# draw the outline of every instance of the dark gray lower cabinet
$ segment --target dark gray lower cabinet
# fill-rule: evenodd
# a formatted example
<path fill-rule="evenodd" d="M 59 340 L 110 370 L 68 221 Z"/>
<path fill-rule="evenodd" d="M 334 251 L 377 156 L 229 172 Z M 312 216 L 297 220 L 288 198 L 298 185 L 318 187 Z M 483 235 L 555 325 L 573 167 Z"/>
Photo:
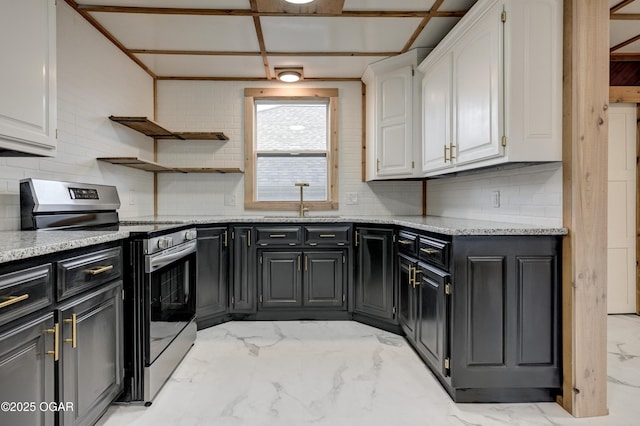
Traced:
<path fill-rule="evenodd" d="M 235 313 L 252 313 L 256 311 L 256 286 L 254 268 L 255 270 L 255 246 L 252 241 L 252 235 L 253 227 L 248 227 L 239 226 L 233 228 L 232 232 L 233 240 L 232 283 L 232 291 L 230 308 L 230 312 Z"/>
<path fill-rule="evenodd" d="M 345 285 L 345 275 L 346 250 L 290 251 L 264 251 L 260 252 L 259 285 L 260 291 L 260 309 L 280 308 L 330 308 L 343 309 L 346 299 L 344 291 Z"/>
<path fill-rule="evenodd" d="M 399 253 L 398 258 L 398 280 L 399 300 L 398 319 L 403 330 L 408 340 L 415 343 L 416 335 L 416 327 L 418 319 L 418 293 L 419 289 L 414 282 L 415 270 L 417 263 L 416 259 Z"/>
<path fill-rule="evenodd" d="M 55 411 L 49 410 L 40 410 L 41 404 L 55 401 L 54 348 L 54 313 L 48 313 L 31 320 L 21 322 L 0 335 L 0 400 L 4 402 L 24 404 L 34 403 L 25 410 L 14 407 L 14 411 L 0 411 L 0 424 L 7 425 L 54 426 Z"/>
<path fill-rule="evenodd" d="M 229 260 L 228 249 L 229 234 L 226 227 L 198 228 L 197 253 L 197 288 L 196 292 L 197 302 L 197 320 L 198 328 L 203 328 L 210 324 L 212 320 L 227 312 L 228 300 L 228 264 Z"/>
<path fill-rule="evenodd" d="M 355 285 L 355 303 L 354 312 L 385 320 L 395 320 L 394 277 L 393 273 L 394 269 L 393 229 L 383 228 L 370 228 L 358 227 L 356 233 L 357 267 Z"/>
<path fill-rule="evenodd" d="M 92 292 L 60 307 L 58 317 L 60 333 L 59 388 L 60 401 L 73 403 L 73 410 L 60 412 L 62 425 L 89 425 L 94 424 L 107 407 L 123 389 L 124 366 L 123 359 L 122 282 L 119 281 L 97 291 Z"/>
<path fill-rule="evenodd" d="M 514 236 L 492 237 L 469 236 L 453 238 L 453 285 L 451 293 L 452 317 L 450 375 L 455 401 L 497 401 L 501 402 L 554 400 L 561 386 L 560 284 L 560 238 L 540 236 Z"/>

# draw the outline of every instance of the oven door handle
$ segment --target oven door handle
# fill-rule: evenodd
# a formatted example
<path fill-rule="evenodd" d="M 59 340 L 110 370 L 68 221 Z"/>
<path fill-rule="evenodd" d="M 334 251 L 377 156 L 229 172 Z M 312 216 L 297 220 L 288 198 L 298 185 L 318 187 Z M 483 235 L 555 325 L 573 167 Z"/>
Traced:
<path fill-rule="evenodd" d="M 148 257 L 145 267 L 147 273 L 153 272 L 158 269 L 195 252 L 197 245 L 196 241 L 191 241 L 179 246 L 180 250 L 170 252 L 166 254 L 160 253 Z"/>

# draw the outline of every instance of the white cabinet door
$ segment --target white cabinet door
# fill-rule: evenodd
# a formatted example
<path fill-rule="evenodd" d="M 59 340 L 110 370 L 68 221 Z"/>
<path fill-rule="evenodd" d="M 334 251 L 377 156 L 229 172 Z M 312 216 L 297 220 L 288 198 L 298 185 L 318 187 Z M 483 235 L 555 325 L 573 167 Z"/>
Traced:
<path fill-rule="evenodd" d="M 422 97 L 423 107 L 422 112 L 423 134 L 422 169 L 424 173 L 451 167 L 452 163 L 449 154 L 449 150 L 452 142 L 451 137 L 451 54 L 446 54 L 425 71 L 422 83 Z"/>
<path fill-rule="evenodd" d="M 377 139 L 377 176 L 411 176 L 412 172 L 413 152 L 412 128 L 413 124 L 412 89 L 412 66 L 406 66 L 399 69 L 379 75 L 377 79 L 377 89 L 378 100 L 376 113 L 377 117 L 376 135 Z"/>
<path fill-rule="evenodd" d="M 502 92 L 502 78 L 501 74 L 503 42 L 502 38 L 503 24 L 501 20 L 502 6 L 500 1 L 485 12 L 474 25 L 453 47 L 453 114 L 454 163 L 461 164 L 502 155 L 500 124 L 500 107 Z"/>
<path fill-rule="evenodd" d="M 0 68 L 0 142 L 0 150 L 7 150 L 39 155 L 55 155 L 56 144 L 55 139 L 56 118 L 55 91 L 56 17 L 54 0 L 0 1 L 0 53 L 3 58 L 3 64 Z"/>

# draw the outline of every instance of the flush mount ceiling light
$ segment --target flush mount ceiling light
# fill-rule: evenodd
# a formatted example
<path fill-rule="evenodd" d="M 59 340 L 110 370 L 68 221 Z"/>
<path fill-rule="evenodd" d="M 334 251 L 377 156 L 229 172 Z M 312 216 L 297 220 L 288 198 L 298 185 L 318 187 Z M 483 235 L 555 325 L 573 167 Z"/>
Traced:
<path fill-rule="evenodd" d="M 285 0 L 286 2 L 294 4 L 305 4 L 310 3 L 315 0 Z"/>
<path fill-rule="evenodd" d="M 274 68 L 275 73 L 278 79 L 279 80 L 284 82 L 291 83 L 299 81 L 303 79 L 303 67 L 296 67 L 294 68 Z"/>

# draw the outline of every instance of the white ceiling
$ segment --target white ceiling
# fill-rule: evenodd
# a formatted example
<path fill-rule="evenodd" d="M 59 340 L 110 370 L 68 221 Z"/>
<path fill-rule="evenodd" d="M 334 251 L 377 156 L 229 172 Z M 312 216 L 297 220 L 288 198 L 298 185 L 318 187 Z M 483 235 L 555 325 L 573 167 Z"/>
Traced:
<path fill-rule="evenodd" d="M 263 33 L 264 48 L 270 76 L 274 76 L 273 67 L 303 66 L 305 78 L 324 79 L 356 79 L 361 77 L 367 65 L 408 48 L 422 47 L 433 48 L 477 0 L 443 0 L 436 12 L 458 12 L 456 16 L 433 16 L 411 44 L 407 46 L 425 16 L 384 17 L 356 17 L 278 16 L 251 15 L 251 0 L 66 0 L 69 4 L 81 10 L 86 7 L 115 6 L 151 8 L 198 9 L 187 14 L 173 13 L 167 14 L 146 10 L 142 13 L 91 11 L 85 13 L 115 39 L 128 54 L 148 68 L 151 74 L 158 77 L 221 78 L 261 79 L 267 78 L 254 17 L 259 16 L 257 20 Z M 636 14 L 627 20 L 612 19 L 610 27 L 610 48 L 635 38 L 639 40 L 613 50 L 611 55 L 637 53 L 636 61 L 640 59 L 640 0 L 609 0 L 609 7 L 618 9 L 611 15 Z M 427 12 L 436 4 L 436 0 L 344 0 L 343 12 Z M 244 16 L 195 15 L 200 9 L 235 11 Z M 278 3 L 284 0 L 255 0 L 259 3 L 264 2 Z"/>
<path fill-rule="evenodd" d="M 215 9 L 242 11 L 245 16 L 220 16 L 172 13 L 130 13 L 88 10 L 83 11 L 115 39 L 131 55 L 147 67 L 157 77 L 246 78 L 267 78 L 253 15 L 246 16 L 251 12 L 251 0 L 75 0 L 67 0 L 73 7 L 76 2 L 80 11 L 88 7 L 115 6 L 152 8 Z M 392 54 L 401 53 L 423 21 L 424 16 L 435 4 L 437 0 L 345 0 L 343 11 L 356 12 L 422 12 L 423 16 L 379 17 L 258 16 L 264 39 L 264 47 L 271 77 L 274 67 L 303 66 L 305 78 L 328 79 L 356 79 L 361 77 L 367 65 Z M 477 0 L 443 0 L 436 12 L 459 12 L 454 16 L 433 16 L 410 46 L 433 48 Z M 336 52 L 344 54 L 335 57 Z"/>

